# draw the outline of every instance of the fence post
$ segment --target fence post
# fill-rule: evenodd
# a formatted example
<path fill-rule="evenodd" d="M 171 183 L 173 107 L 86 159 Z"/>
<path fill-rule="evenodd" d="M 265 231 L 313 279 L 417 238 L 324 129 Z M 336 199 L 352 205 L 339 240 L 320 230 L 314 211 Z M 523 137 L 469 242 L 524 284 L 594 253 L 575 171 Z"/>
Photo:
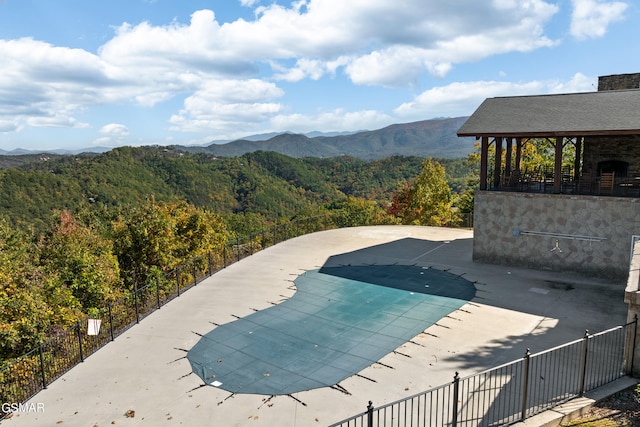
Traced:
<path fill-rule="evenodd" d="M 527 348 L 524 358 L 524 366 L 523 381 L 522 396 L 521 417 L 521 421 L 524 421 L 526 418 L 527 409 L 529 377 L 530 365 L 530 350 L 531 349 Z"/>
<path fill-rule="evenodd" d="M 582 396 L 585 390 L 586 375 L 587 363 L 588 351 L 588 347 L 589 333 L 586 329 L 583 340 L 583 351 L 581 365 L 580 384 L 579 395 Z"/>
<path fill-rule="evenodd" d="M 82 341 L 82 337 L 80 321 L 76 321 L 76 330 L 78 338 L 79 348 L 80 361 L 82 362 L 84 361 L 83 348 Z"/>
<path fill-rule="evenodd" d="M 113 320 L 111 304 L 108 304 L 108 313 L 109 317 L 110 331 L 111 341 L 114 341 L 114 335 Z"/>
<path fill-rule="evenodd" d="M 159 309 L 161 308 L 160 301 L 160 297 L 159 288 L 160 284 L 159 277 L 156 277 L 156 292 L 157 308 Z"/>
<path fill-rule="evenodd" d="M 193 281 L 194 287 L 197 283 L 197 266 L 195 262 L 194 261 L 193 268 L 194 279 Z"/>
<path fill-rule="evenodd" d="M 213 260 L 212 253 L 210 250 L 208 253 L 208 272 L 209 277 L 212 276 L 213 272 Z"/>
<path fill-rule="evenodd" d="M 44 356 L 41 341 L 38 345 L 39 354 L 40 362 L 41 376 L 43 390 L 47 388 L 46 376 L 45 371 Z"/>
<path fill-rule="evenodd" d="M 367 426 L 369 427 L 373 427 L 373 409 L 374 409 L 372 401 L 370 401 L 368 402 L 367 411 Z"/>
<path fill-rule="evenodd" d="M 180 296 L 180 272 L 179 268 L 176 268 L 176 277 L 177 291 L 177 295 Z"/>
<path fill-rule="evenodd" d="M 139 323 L 139 313 L 138 302 L 137 289 L 137 285 L 138 284 L 134 283 L 134 300 L 136 319 L 136 323 Z"/>
<path fill-rule="evenodd" d="M 459 374 L 456 370 L 453 382 L 453 391 L 452 414 L 452 427 L 456 427 L 458 420 L 458 410 L 459 388 Z"/>

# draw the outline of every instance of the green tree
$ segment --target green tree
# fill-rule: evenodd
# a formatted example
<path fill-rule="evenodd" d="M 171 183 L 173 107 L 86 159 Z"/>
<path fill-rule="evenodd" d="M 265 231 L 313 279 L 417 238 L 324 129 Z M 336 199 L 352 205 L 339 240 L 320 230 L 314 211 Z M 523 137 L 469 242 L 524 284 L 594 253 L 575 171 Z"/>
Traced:
<path fill-rule="evenodd" d="M 332 205 L 334 209 L 342 209 L 342 214 L 336 219 L 337 227 L 347 227 L 369 225 L 373 225 L 388 224 L 394 222 L 392 218 L 374 201 L 370 201 L 355 197 L 349 196 L 343 202 Z"/>
<path fill-rule="evenodd" d="M 0 218 L 0 360 L 17 356 L 30 350 L 40 341 L 57 325 L 65 326 L 75 321 L 80 313 L 78 303 L 67 289 L 59 287 L 56 273 L 48 274 L 35 261 L 37 255 L 33 245 L 33 236 L 8 225 L 8 221 Z"/>
<path fill-rule="evenodd" d="M 392 195 L 391 202 L 388 212 L 400 219 L 403 224 L 442 226 L 450 223 L 453 217 L 452 208 L 452 197 L 451 190 L 446 180 L 444 167 L 432 159 L 428 159 L 423 162 L 421 172 L 412 184 L 405 184 L 399 191 Z"/>
<path fill-rule="evenodd" d="M 525 138 L 522 140 L 521 167 L 521 171 L 531 171 L 543 169 L 553 169 L 555 162 L 555 141 L 547 138 Z M 575 157 L 575 146 L 573 141 L 565 141 L 562 153 L 562 163 L 563 167 L 573 168 Z M 480 141 L 477 141 L 474 146 L 474 152 L 468 155 L 467 161 L 469 166 L 476 170 L 476 175 L 479 175 L 480 153 Z M 492 142 L 488 149 L 488 166 L 490 170 L 493 169 L 495 162 L 495 144 Z M 503 170 L 506 164 L 506 150 L 503 145 L 501 163 Z M 515 148 L 512 152 L 513 157 L 511 164 L 513 168 L 515 164 Z"/>
<path fill-rule="evenodd" d="M 114 250 L 118 258 L 124 281 L 129 288 L 133 288 L 134 283 L 141 285 L 146 284 L 153 269 L 159 269 L 165 273 L 198 257 L 205 257 L 210 250 L 224 243 L 226 234 L 223 220 L 217 215 L 197 208 L 184 202 L 169 203 L 165 202 L 156 202 L 152 196 L 142 206 L 131 209 L 114 222 Z"/>

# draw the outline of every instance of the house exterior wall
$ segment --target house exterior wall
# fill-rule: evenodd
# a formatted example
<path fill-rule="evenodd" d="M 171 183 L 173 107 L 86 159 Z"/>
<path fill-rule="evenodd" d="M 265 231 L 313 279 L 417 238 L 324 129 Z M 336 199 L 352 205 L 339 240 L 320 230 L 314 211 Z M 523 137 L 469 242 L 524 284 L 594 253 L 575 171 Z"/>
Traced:
<path fill-rule="evenodd" d="M 582 172 L 590 172 L 594 174 L 598 174 L 598 163 L 604 161 L 616 160 L 628 162 L 629 166 L 627 176 L 633 176 L 640 175 L 640 135 L 632 135 L 628 136 L 607 136 L 599 137 L 593 136 L 584 138 Z"/>
<path fill-rule="evenodd" d="M 474 213 L 474 236 L 473 257 L 475 261 L 558 271 L 574 271 L 624 282 L 628 275 L 631 239 L 632 234 L 640 234 L 640 199 L 573 195 L 522 193 L 487 191 L 476 191 Z M 559 250 L 553 250 L 556 245 L 556 237 L 521 234 L 527 231 L 594 237 L 606 239 L 598 242 L 557 238 Z"/>

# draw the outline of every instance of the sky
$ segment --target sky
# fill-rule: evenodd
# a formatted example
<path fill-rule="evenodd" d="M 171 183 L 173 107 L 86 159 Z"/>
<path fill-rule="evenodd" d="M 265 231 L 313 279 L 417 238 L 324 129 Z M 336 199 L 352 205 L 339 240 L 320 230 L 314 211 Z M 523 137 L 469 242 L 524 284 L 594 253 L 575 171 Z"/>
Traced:
<path fill-rule="evenodd" d="M 378 129 L 391 124 L 470 115 L 486 97 L 595 91 L 598 76 L 640 72 L 640 2 L 631 0 L 149 0 L 0 0 L 0 149 L 8 151 L 19 148 L 37 150 L 173 144 L 196 145 L 270 132 L 334 132 Z"/>

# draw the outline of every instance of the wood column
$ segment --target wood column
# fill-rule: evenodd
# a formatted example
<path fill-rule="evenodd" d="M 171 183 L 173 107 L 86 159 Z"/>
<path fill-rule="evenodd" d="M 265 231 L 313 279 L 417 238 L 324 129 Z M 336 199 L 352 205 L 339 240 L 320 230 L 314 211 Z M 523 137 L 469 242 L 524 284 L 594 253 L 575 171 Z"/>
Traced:
<path fill-rule="evenodd" d="M 582 148 L 583 144 L 583 137 L 576 137 L 575 149 L 574 172 L 574 180 L 576 180 L 580 177 L 582 172 L 581 167 Z"/>
<path fill-rule="evenodd" d="M 513 138 L 507 136 L 506 141 L 505 166 L 505 177 L 509 177 L 511 176 L 512 168 L 512 152 Z"/>
<path fill-rule="evenodd" d="M 487 190 L 487 183 L 488 161 L 488 151 L 489 141 L 488 137 L 484 136 L 481 139 L 481 148 L 480 171 L 480 181 L 479 185 L 481 190 Z"/>
<path fill-rule="evenodd" d="M 502 137 L 494 137 L 495 147 L 495 151 L 494 174 L 493 179 L 494 188 L 500 188 L 501 180 L 501 170 L 502 148 Z"/>
<path fill-rule="evenodd" d="M 519 172 L 521 172 L 521 167 L 522 147 L 522 139 L 523 138 L 520 137 L 516 138 L 516 148 L 515 165 L 515 169 Z"/>
<path fill-rule="evenodd" d="M 562 163 L 563 141 L 563 137 L 556 137 L 555 144 L 555 156 L 554 175 L 554 179 L 553 192 L 557 194 L 561 193 L 562 175 Z"/>

